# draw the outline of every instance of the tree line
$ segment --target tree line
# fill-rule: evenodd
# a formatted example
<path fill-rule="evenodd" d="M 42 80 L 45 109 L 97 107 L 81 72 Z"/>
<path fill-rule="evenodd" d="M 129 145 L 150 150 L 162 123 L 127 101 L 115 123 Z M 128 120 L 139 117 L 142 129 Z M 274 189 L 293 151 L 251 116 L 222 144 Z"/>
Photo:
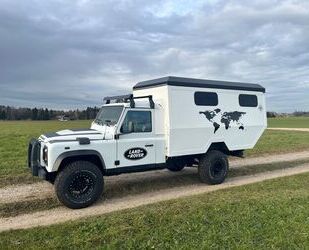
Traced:
<path fill-rule="evenodd" d="M 88 107 L 83 110 L 78 110 L 80 109 L 66 111 L 60 110 L 56 110 L 45 108 L 25 108 L 21 107 L 17 108 L 10 106 L 6 106 L 0 105 L 0 120 L 57 120 L 55 119 L 64 120 L 84 120 L 95 119 L 96 116 L 99 110 L 99 107 Z M 296 111 L 288 115 L 297 116 L 309 116 L 309 112 L 303 111 Z M 282 114 L 274 112 L 267 112 L 267 117 L 276 117 L 284 115 L 288 114 Z"/>
<path fill-rule="evenodd" d="M 292 113 L 281 113 L 273 112 L 269 111 L 268 113 L 267 111 L 267 116 L 268 118 L 272 118 L 286 116 L 291 116 L 298 117 L 305 116 L 309 116 L 309 112 L 305 111 L 296 111 Z"/>
<path fill-rule="evenodd" d="M 64 120 L 79 120 L 94 119 L 99 111 L 99 107 L 88 107 L 84 110 L 78 110 L 80 109 L 66 111 L 60 110 L 56 110 L 45 108 L 25 108 L 19 107 L 19 108 L 8 106 L 0 106 L 0 120 L 57 120 L 55 119 Z"/>

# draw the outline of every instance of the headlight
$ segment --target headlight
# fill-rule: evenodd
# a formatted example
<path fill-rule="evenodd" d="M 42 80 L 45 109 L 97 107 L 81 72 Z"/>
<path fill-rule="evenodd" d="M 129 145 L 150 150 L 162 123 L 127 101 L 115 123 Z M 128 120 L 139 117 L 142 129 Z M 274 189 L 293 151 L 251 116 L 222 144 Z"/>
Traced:
<path fill-rule="evenodd" d="M 43 151 L 43 160 L 47 166 L 48 163 L 48 150 L 47 146 L 44 146 Z"/>

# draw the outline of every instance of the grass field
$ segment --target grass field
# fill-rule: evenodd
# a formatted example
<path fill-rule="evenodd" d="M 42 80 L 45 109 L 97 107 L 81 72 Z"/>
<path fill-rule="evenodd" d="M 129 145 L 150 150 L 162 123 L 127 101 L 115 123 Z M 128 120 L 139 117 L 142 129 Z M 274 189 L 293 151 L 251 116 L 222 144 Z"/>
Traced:
<path fill-rule="evenodd" d="M 0 142 L 1 140 L 0 149 L 0 186 L 2 186 L 10 183 L 29 182 L 36 180 L 32 178 L 26 166 L 27 162 L 27 153 L 29 140 L 34 137 L 37 138 L 40 134 L 68 128 L 82 128 L 90 126 L 90 121 L 71 121 L 67 122 L 51 121 L 14 121 L 10 122 L 0 122 Z"/>
<path fill-rule="evenodd" d="M 309 196 L 308 173 L 291 177 L 282 178 L 245 186 L 232 188 L 211 193 L 179 199 L 112 213 L 104 216 L 81 220 L 53 226 L 7 232 L 0 234 L 0 249 L 27 248 L 64 248 L 93 248 L 100 247 L 106 249 L 206 249 L 211 248 L 254 249 L 309 249 L 309 213 L 308 206 Z"/>
<path fill-rule="evenodd" d="M 246 156 L 255 156 L 267 154 L 285 153 L 290 152 L 295 152 L 300 151 L 309 150 L 309 132 L 287 131 L 282 131 L 266 130 L 261 138 L 256 145 L 252 150 L 246 150 Z"/>
<path fill-rule="evenodd" d="M 39 180 L 36 178 L 32 178 L 26 166 L 27 150 L 28 141 L 33 137 L 37 137 L 41 134 L 51 131 L 55 131 L 68 128 L 81 128 L 90 126 L 90 121 L 72 121 L 68 122 L 50 121 L 41 121 L 37 122 L 29 121 L 15 121 L 13 122 L 0 122 L 0 142 L 0 186 L 4 186 L 9 184 L 24 183 L 29 183 Z M 305 150 L 309 149 L 309 133 L 303 132 L 271 131 L 266 131 L 254 149 L 246 151 L 248 156 L 254 156 L 264 154 L 281 153 L 295 151 Z"/>
<path fill-rule="evenodd" d="M 309 117 L 282 117 L 277 118 L 269 118 L 268 121 L 268 125 L 269 127 L 294 128 L 309 128 Z"/>

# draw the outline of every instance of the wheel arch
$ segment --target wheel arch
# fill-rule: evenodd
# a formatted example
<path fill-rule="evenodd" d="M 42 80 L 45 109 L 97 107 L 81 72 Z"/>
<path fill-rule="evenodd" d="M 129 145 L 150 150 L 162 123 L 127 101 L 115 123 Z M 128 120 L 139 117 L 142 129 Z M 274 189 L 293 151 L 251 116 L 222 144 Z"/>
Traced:
<path fill-rule="evenodd" d="M 212 143 L 206 153 L 212 150 L 216 150 L 226 154 L 228 155 L 230 151 L 225 143 L 226 142 L 214 142 L 216 143 Z"/>
<path fill-rule="evenodd" d="M 244 155 L 244 150 L 237 150 L 231 151 L 227 146 L 225 142 L 214 142 L 216 143 L 212 143 L 206 153 L 212 150 L 216 150 L 221 152 L 227 155 L 238 157 L 243 157 Z"/>
<path fill-rule="evenodd" d="M 105 173 L 106 168 L 103 157 L 102 156 L 98 151 L 94 150 L 73 150 L 75 151 L 71 151 L 65 152 L 59 155 L 56 160 L 53 167 L 57 172 L 61 171 L 69 162 L 81 160 L 89 161 L 93 163 L 98 166 L 102 173 Z"/>

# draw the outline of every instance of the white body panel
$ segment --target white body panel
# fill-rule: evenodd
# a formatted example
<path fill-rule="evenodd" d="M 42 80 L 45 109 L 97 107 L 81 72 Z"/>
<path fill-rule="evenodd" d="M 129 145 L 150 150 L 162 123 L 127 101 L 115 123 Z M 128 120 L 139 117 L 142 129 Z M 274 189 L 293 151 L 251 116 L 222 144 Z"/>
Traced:
<path fill-rule="evenodd" d="M 129 167 L 137 165 L 141 165 L 154 164 L 156 161 L 156 156 L 155 158 L 156 152 L 155 153 L 156 146 L 154 127 L 151 132 L 121 134 L 120 129 L 120 125 L 117 132 L 120 136 L 116 143 L 117 143 L 117 160 L 119 161 L 119 165 L 116 167 Z M 139 149 L 146 150 L 146 154 L 143 158 L 135 160 L 134 158 L 128 159 L 125 156 L 125 154 L 128 150 L 132 156 L 140 154 Z M 122 119 L 120 119 L 119 124 L 123 124 L 122 123 L 126 115 L 126 110 L 122 116 Z M 144 111 L 141 109 L 135 108 L 134 111 Z M 153 112 L 151 112 L 152 116 L 152 122 L 154 119 Z M 141 153 L 144 154 L 144 152 Z"/>
<path fill-rule="evenodd" d="M 166 143 L 166 156 L 170 157 L 195 154 L 205 153 L 213 142 L 224 142 L 230 151 L 248 149 L 253 148 L 265 129 L 267 125 L 265 101 L 265 94 L 261 92 L 207 88 L 196 88 L 164 85 L 159 87 L 137 90 L 133 92 L 134 96 L 139 96 L 152 95 L 155 103 L 162 107 L 163 114 L 158 118 L 161 121 L 159 126 L 163 126 Z M 197 106 L 194 101 L 194 93 L 198 91 L 205 92 L 213 92 L 217 93 L 219 102 L 217 106 Z M 256 95 L 258 98 L 258 107 L 240 107 L 238 98 L 240 94 Z M 231 121 L 228 129 L 226 129 L 224 123 L 221 122 L 222 116 L 224 112 L 234 112 L 234 111 L 246 113 L 240 117 L 239 122 Z M 211 121 L 207 120 L 204 114 L 198 112 L 212 111 L 219 108 L 222 111 Z M 213 122 L 219 123 L 220 127 L 215 133 Z M 245 129 L 238 129 L 241 125 Z"/>
<path fill-rule="evenodd" d="M 45 167 L 48 172 L 54 172 L 58 170 L 58 166 L 55 164 L 58 157 L 63 153 L 73 152 L 79 150 L 93 150 L 99 153 L 104 161 L 105 169 L 112 169 L 140 165 L 159 164 L 165 162 L 165 139 L 163 135 L 163 128 L 160 128 L 160 116 L 156 117 L 159 114 L 163 114 L 159 107 L 158 110 L 145 109 L 148 104 L 141 103 L 141 110 L 137 107 L 133 109 L 129 108 L 127 104 L 124 105 L 124 109 L 117 125 L 109 127 L 107 126 L 103 126 L 93 123 L 91 127 L 92 131 L 77 131 L 67 130 L 59 131 L 52 136 L 41 135 L 39 139 L 41 142 L 41 165 Z M 152 132 L 148 133 L 137 133 L 121 134 L 120 128 L 128 110 L 140 111 L 149 110 L 152 114 L 152 119 L 153 123 L 152 128 Z M 129 160 L 124 157 L 125 152 L 133 148 L 142 148 L 146 150 L 147 154 L 145 157 L 138 160 Z M 86 137 L 90 139 L 91 143 L 87 145 L 80 145 L 76 138 L 80 137 Z M 48 164 L 45 164 L 42 157 L 44 145 L 48 147 Z M 114 138 L 114 134 L 119 134 L 119 140 Z M 115 161 L 119 161 L 119 164 L 115 164 Z"/>
<path fill-rule="evenodd" d="M 69 137 L 68 135 L 64 136 L 60 136 L 48 138 L 41 136 L 40 139 L 42 144 L 41 149 L 41 164 L 45 167 L 48 172 L 53 172 L 59 170 L 55 167 L 55 163 L 58 157 L 63 153 L 80 150 L 94 150 L 100 153 L 107 168 L 114 168 L 114 162 L 117 156 L 116 149 L 116 140 L 112 139 L 104 139 L 104 134 L 87 135 L 88 138 L 91 139 L 91 143 L 88 145 L 80 145 L 76 139 L 80 133 L 75 133 L 71 131 Z M 45 164 L 42 158 L 42 151 L 45 145 L 48 146 L 48 164 Z"/>

